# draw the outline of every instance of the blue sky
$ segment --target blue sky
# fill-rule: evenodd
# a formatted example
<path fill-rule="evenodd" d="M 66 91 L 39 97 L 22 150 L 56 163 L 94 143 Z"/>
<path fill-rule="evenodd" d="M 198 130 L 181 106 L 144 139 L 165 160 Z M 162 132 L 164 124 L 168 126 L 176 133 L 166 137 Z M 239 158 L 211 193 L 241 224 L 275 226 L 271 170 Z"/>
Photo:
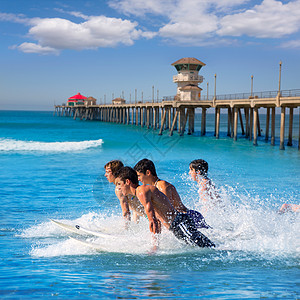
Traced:
<path fill-rule="evenodd" d="M 124 95 L 126 99 L 133 98 L 136 88 L 139 99 L 143 91 L 143 99 L 152 98 L 152 86 L 159 91 L 159 97 L 175 95 L 177 86 L 171 81 L 177 70 L 170 64 L 183 57 L 194 57 L 207 64 L 199 72 L 205 79 L 201 86 L 206 96 L 208 82 L 210 95 L 214 93 L 214 74 L 217 73 L 217 94 L 250 92 L 252 74 L 255 91 L 278 90 L 279 61 L 282 60 L 282 89 L 300 89 L 300 0 L 293 1 L 199 0 L 97 0 L 90 1 L 76 0 L 61 1 L 47 0 L 0 0 L 0 52 L 1 70 L 0 84 L 1 88 L 0 109 L 52 110 L 54 103 L 59 104 L 66 102 L 67 98 L 79 92 L 86 96 L 92 96 L 103 102 L 105 94 L 107 104 L 113 97 Z"/>

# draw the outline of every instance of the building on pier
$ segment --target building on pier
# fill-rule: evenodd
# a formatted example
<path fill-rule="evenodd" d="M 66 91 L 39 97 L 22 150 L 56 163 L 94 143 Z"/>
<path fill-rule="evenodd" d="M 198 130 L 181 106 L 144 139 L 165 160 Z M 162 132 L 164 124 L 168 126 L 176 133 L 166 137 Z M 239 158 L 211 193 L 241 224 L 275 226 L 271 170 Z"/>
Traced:
<path fill-rule="evenodd" d="M 126 103 L 126 100 L 122 98 L 118 97 L 119 98 L 116 98 L 112 100 L 112 104 L 117 105 L 121 105 Z"/>
<path fill-rule="evenodd" d="M 195 58 L 186 57 L 181 59 L 177 61 L 172 64 L 176 69 L 178 73 L 178 75 L 173 76 L 173 82 L 177 84 L 177 91 L 176 100 L 187 101 L 199 101 L 201 98 L 201 93 L 202 89 L 197 85 L 203 82 L 203 76 L 198 74 L 200 70 L 206 64 Z"/>
<path fill-rule="evenodd" d="M 67 106 L 71 106 L 84 105 L 84 101 L 88 98 L 84 96 L 79 93 L 77 93 L 77 94 L 69 98 L 68 97 Z"/>
<path fill-rule="evenodd" d="M 85 101 L 84 99 L 85 106 L 87 106 L 96 105 L 96 101 L 98 101 L 93 97 L 92 96 L 88 97 Z"/>

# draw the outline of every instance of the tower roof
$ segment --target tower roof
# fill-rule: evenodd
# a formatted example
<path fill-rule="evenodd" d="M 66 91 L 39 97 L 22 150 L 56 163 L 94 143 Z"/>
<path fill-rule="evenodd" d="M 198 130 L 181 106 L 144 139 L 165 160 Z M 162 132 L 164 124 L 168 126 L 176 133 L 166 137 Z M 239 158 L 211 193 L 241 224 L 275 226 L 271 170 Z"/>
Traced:
<path fill-rule="evenodd" d="M 180 59 L 179 60 L 171 64 L 171 65 L 176 66 L 174 65 L 185 64 L 189 64 L 205 66 L 206 64 L 202 62 L 195 58 L 191 57 L 188 57 Z"/>

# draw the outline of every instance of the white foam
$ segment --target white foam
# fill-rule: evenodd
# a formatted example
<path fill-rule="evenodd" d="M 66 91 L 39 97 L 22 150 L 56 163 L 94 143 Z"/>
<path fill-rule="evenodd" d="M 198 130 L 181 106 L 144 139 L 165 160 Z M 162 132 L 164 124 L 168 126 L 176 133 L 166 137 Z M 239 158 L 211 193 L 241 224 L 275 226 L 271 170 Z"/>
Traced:
<path fill-rule="evenodd" d="M 300 257 L 300 214 L 296 213 L 278 214 L 279 205 L 277 209 L 267 205 L 267 199 L 261 199 L 257 196 L 252 198 L 250 195 L 238 195 L 233 188 L 233 192 L 227 189 L 228 195 L 223 191 L 222 198 L 226 206 L 214 207 L 203 213 L 206 220 L 213 228 L 209 236 L 217 245 L 220 250 L 242 251 L 262 256 L 267 259 L 286 256 L 295 257 Z M 197 207 L 201 212 L 201 203 Z M 275 198 L 271 200 L 275 203 Z"/>
<path fill-rule="evenodd" d="M 59 220 L 67 224 L 79 224 L 84 227 L 93 230 L 97 230 L 115 235 L 117 237 L 108 239 L 93 237 L 85 237 L 70 233 L 58 227 L 50 221 L 36 225 L 24 230 L 20 236 L 37 240 L 33 245 L 30 254 L 36 257 L 46 257 L 72 255 L 87 255 L 99 253 L 99 251 L 69 238 L 69 236 L 85 240 L 101 247 L 100 251 L 136 254 L 145 254 L 150 253 L 152 248 L 151 236 L 149 229 L 148 220 L 142 219 L 138 224 L 132 223 L 129 229 L 125 230 L 124 222 L 121 216 L 107 216 L 95 213 L 90 213 L 74 220 Z M 160 238 L 159 249 L 159 253 L 171 254 L 191 251 L 195 250 L 187 245 L 181 243 L 167 230 L 163 230 Z"/>
<path fill-rule="evenodd" d="M 191 180 L 188 174 L 182 175 L 182 183 L 186 185 L 186 192 L 183 196 L 183 201 L 188 208 L 197 210 L 201 212 L 205 218 L 207 223 L 214 228 L 203 232 L 216 244 L 218 250 L 238 251 L 243 258 L 243 254 L 251 252 L 251 255 L 257 255 L 266 259 L 290 257 L 292 259 L 296 257 L 300 257 L 300 213 L 293 213 L 279 214 L 278 211 L 282 204 L 282 200 L 276 198 L 271 194 L 268 199 L 262 197 L 254 192 L 250 193 L 243 189 L 237 184 L 237 187 L 227 186 L 217 186 L 221 199 L 221 205 L 216 204 L 208 205 L 201 200 L 198 190 L 199 188 L 197 184 Z M 286 199 L 291 203 L 298 203 L 292 195 L 286 195 Z"/>
<path fill-rule="evenodd" d="M 92 248 L 88 248 L 73 241 L 69 239 L 61 241 L 58 241 L 52 244 L 44 245 L 40 243 L 37 244 L 33 246 L 32 247 L 30 254 L 35 257 L 52 257 L 56 256 L 75 255 L 84 255 L 92 253 L 96 253 L 95 252 Z"/>
<path fill-rule="evenodd" d="M 223 259 L 222 251 L 229 251 L 226 259 L 248 260 L 254 257 L 260 257 L 267 261 L 278 259 L 285 261 L 296 259 L 300 257 L 300 214 L 289 213 L 281 215 L 274 209 L 261 205 L 254 205 L 257 201 L 247 197 L 244 200 L 240 199 L 240 203 L 231 204 L 227 203 L 226 209 L 213 209 L 204 213 L 206 220 L 214 229 L 200 230 L 217 245 L 216 249 L 200 249 L 196 247 L 191 247 L 177 240 L 172 233 L 164 229 L 160 237 L 160 242 L 158 254 L 174 254 L 192 252 L 215 252 L 215 259 Z M 99 245 L 103 251 L 136 254 L 146 254 L 150 252 L 152 247 L 148 221 L 145 217 L 138 224 L 132 223 L 129 229 L 125 229 L 123 220 L 121 216 L 109 216 L 99 213 L 92 212 L 74 220 L 59 220 L 69 224 L 78 224 L 86 228 L 117 235 L 116 239 L 93 238 L 87 238 L 87 241 Z M 73 240 L 69 240 L 71 233 L 61 229 L 49 221 L 31 227 L 23 231 L 22 238 L 30 238 L 34 240 L 34 245 L 30 255 L 37 256 L 84 255 L 98 252 L 92 248 L 81 244 Z"/>
<path fill-rule="evenodd" d="M 81 151 L 90 148 L 98 147 L 102 145 L 103 141 L 102 139 L 94 140 L 90 140 L 74 142 L 47 142 L 31 141 L 27 141 L 11 139 L 0 139 L 0 151 L 14 151 L 18 152 L 23 151 L 31 151 L 54 152 L 60 152 Z"/>

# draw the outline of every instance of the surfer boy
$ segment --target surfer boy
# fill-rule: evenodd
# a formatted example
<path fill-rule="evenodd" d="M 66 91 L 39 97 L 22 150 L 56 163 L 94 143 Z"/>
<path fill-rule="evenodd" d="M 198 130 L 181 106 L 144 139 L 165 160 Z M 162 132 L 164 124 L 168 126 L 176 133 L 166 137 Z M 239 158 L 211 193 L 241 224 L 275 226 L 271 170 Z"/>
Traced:
<path fill-rule="evenodd" d="M 164 180 L 159 179 L 157 175 L 156 170 L 154 163 L 150 160 L 146 158 L 141 160 L 134 166 L 134 170 L 136 171 L 138 176 L 138 180 L 144 184 L 153 186 L 157 187 L 159 191 L 166 195 L 173 206 L 177 211 L 183 213 L 187 213 L 193 220 L 197 228 L 211 228 L 206 223 L 204 218 L 200 212 L 194 210 L 190 210 L 184 206 L 178 193 L 175 187 L 170 183 Z"/>
<path fill-rule="evenodd" d="M 196 228 L 194 223 L 190 217 L 186 214 L 178 212 L 172 205 L 166 195 L 161 192 L 153 185 L 143 185 L 139 186 L 137 173 L 132 167 L 122 167 L 116 175 L 116 186 L 122 191 L 123 195 L 136 195 L 139 200 L 145 208 L 145 212 L 148 218 L 150 232 L 157 234 L 161 232 L 161 223 L 179 239 L 190 245 L 202 247 L 213 247 L 216 245 L 212 242 Z"/>
<path fill-rule="evenodd" d="M 197 159 L 192 161 L 189 165 L 189 173 L 192 179 L 193 180 L 197 182 L 199 186 L 199 193 L 204 206 L 204 209 L 207 210 L 213 206 L 218 205 L 222 202 L 221 201 L 219 194 L 218 194 L 214 185 L 208 177 L 207 175 L 208 169 L 208 164 L 205 160 L 201 159 Z"/>
<path fill-rule="evenodd" d="M 140 216 L 146 216 L 145 212 L 143 207 L 137 198 L 133 195 L 128 194 L 127 196 L 124 196 L 118 187 L 116 185 L 115 189 L 115 193 L 120 202 L 121 207 L 123 216 L 126 221 L 126 228 L 131 220 L 131 215 L 130 210 L 132 210 L 132 217 L 133 221 L 138 222 Z M 124 166 L 122 162 L 119 160 L 112 160 L 105 164 L 104 168 L 105 170 L 105 176 L 110 183 L 114 183 L 115 184 L 116 177 L 115 177 L 117 172 Z"/>

